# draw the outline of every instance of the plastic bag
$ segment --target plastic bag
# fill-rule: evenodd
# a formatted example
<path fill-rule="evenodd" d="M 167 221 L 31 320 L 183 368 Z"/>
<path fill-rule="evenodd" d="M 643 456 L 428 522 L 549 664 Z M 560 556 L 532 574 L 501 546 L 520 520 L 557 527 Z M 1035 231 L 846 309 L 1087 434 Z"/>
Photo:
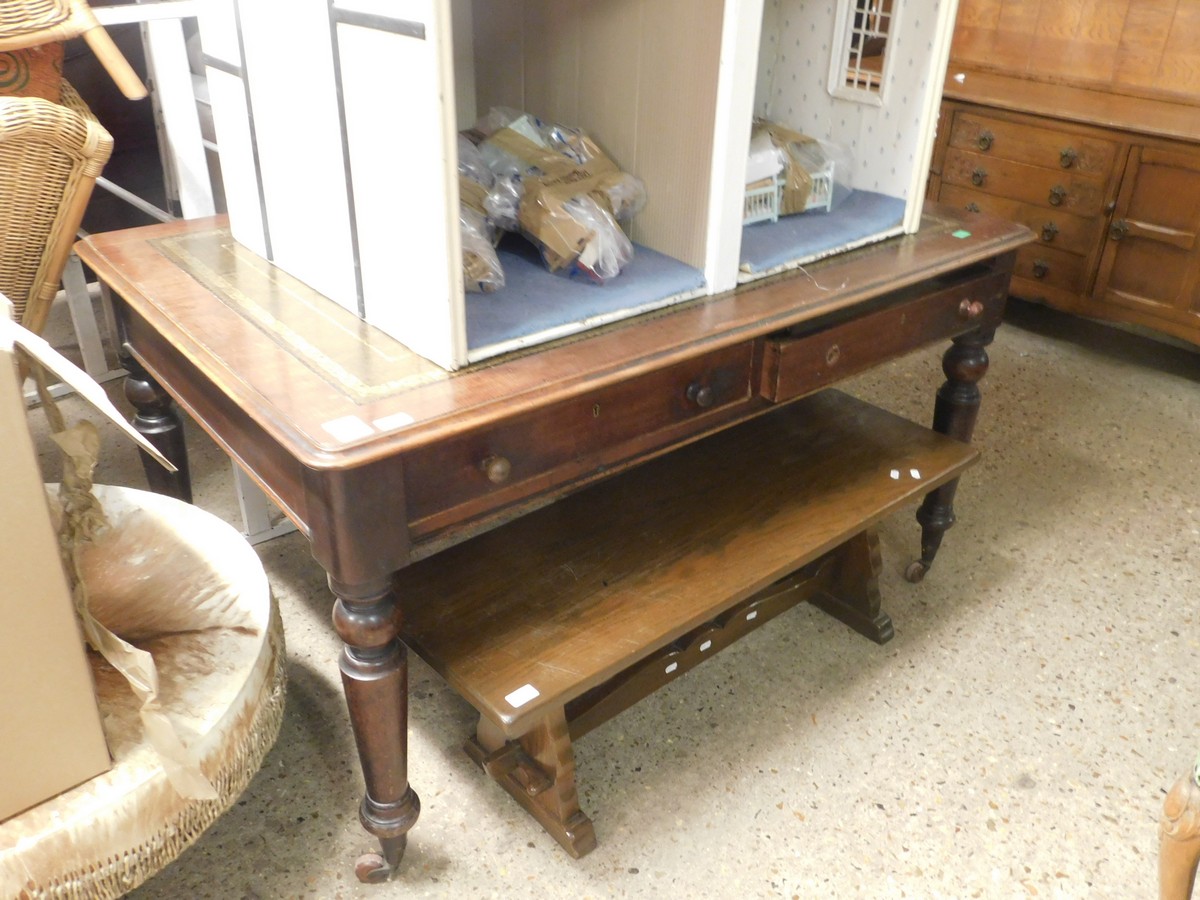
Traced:
<path fill-rule="evenodd" d="M 505 284 L 504 272 L 489 232 L 490 226 L 485 216 L 465 205 L 460 205 L 460 229 L 462 245 L 463 288 L 469 293 L 489 293 L 502 289 Z"/>
<path fill-rule="evenodd" d="M 849 181 L 853 166 L 852 156 L 846 149 L 834 143 L 813 138 L 767 120 L 756 120 L 753 127 L 747 165 L 747 183 L 759 186 L 772 176 L 781 181 L 777 214 L 788 215 L 810 211 L 828 211 L 840 204 L 853 190 Z M 756 180 L 751 175 L 773 168 L 768 144 L 776 149 L 783 166 L 775 177 L 768 174 Z"/>
<path fill-rule="evenodd" d="M 489 293 L 501 289 L 505 282 L 503 269 L 495 250 L 501 232 L 487 213 L 487 201 L 495 185 L 495 177 L 478 149 L 469 139 L 461 135 L 458 139 L 458 164 L 460 199 L 460 229 L 462 248 L 462 265 L 464 290 L 470 293 Z"/>
<path fill-rule="evenodd" d="M 564 204 L 564 209 L 578 222 L 583 224 L 590 232 L 589 239 L 565 275 L 579 276 L 598 284 L 602 284 L 618 275 L 632 261 L 634 253 L 633 245 L 613 216 L 590 196 L 584 195 L 573 199 Z"/>
<path fill-rule="evenodd" d="M 461 178 L 465 178 L 487 189 L 491 189 L 495 179 L 492 171 L 483 157 L 478 147 L 463 135 L 459 135 L 457 143 L 458 163 L 458 173 Z"/>
<path fill-rule="evenodd" d="M 498 227 L 521 233 L 539 248 L 545 266 L 552 272 L 569 276 L 580 276 L 600 284 L 617 275 L 633 259 L 633 246 L 617 221 L 628 221 L 644 207 L 647 195 L 642 181 L 620 170 L 582 130 L 541 120 L 508 108 L 495 108 L 476 124 L 476 132 L 486 136 L 478 149 L 496 180 L 484 203 L 488 216 Z"/>
<path fill-rule="evenodd" d="M 626 173 L 619 173 L 619 177 L 609 183 L 605 189 L 609 204 L 614 217 L 620 222 L 629 222 L 643 209 L 647 201 L 647 193 L 643 182 L 639 179 Z"/>
<path fill-rule="evenodd" d="M 511 155 L 490 143 L 485 142 L 479 149 L 481 158 L 493 175 L 493 183 L 484 201 L 485 212 L 491 222 L 500 230 L 514 232 L 519 230 L 519 210 L 524 191 L 522 177 L 528 167 Z"/>

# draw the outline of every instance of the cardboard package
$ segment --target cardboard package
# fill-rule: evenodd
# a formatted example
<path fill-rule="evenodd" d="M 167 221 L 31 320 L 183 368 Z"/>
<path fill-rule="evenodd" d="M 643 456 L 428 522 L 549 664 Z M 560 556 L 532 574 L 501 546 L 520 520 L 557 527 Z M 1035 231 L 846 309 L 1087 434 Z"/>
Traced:
<path fill-rule="evenodd" d="M 783 215 L 792 215 L 806 210 L 813 185 L 812 175 L 806 169 L 800 150 L 807 144 L 816 144 L 814 139 L 778 124 L 759 120 L 754 123 L 752 135 L 763 131 L 782 153 L 784 162 L 784 183 L 779 212 Z"/>
<path fill-rule="evenodd" d="M 616 220 L 630 217 L 644 191 L 638 182 L 636 190 L 630 189 L 635 180 L 625 173 L 586 135 L 574 132 L 569 153 L 540 145 L 519 131 L 524 119 L 489 134 L 486 142 L 526 168 L 519 211 L 519 228 L 539 249 L 548 271 L 581 273 L 600 283 L 615 276 L 633 257 L 633 248 Z M 631 204 L 630 209 L 622 208 L 623 203 Z"/>
<path fill-rule="evenodd" d="M 0 724 L 0 821 L 107 770 L 111 763 L 100 720 L 91 672 L 60 557 L 27 419 L 10 341 L 0 340 L 0 475 L 0 497 L 4 498 L 0 519 Z M 0 297 L 0 330 L 11 324 L 9 302 Z"/>
<path fill-rule="evenodd" d="M 77 392 L 158 462 L 173 471 L 174 467 L 128 424 L 97 383 L 38 336 L 12 321 L 12 304 L 0 294 L 0 435 L 0 496 L 5 500 L 0 510 L 0 773 L 0 821 L 109 770 L 111 763 L 82 634 L 59 553 L 58 542 L 26 416 L 13 346 L 19 346 Z"/>

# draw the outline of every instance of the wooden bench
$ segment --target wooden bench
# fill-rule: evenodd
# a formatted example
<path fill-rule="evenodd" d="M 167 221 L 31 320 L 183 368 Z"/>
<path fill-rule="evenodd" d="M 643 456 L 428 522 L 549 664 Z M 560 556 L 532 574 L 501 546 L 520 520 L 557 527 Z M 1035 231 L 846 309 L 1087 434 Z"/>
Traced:
<path fill-rule="evenodd" d="M 871 525 L 898 507 L 955 478 L 978 457 L 976 450 L 834 390 L 827 390 L 614 477 L 399 572 L 395 588 L 408 599 L 404 640 L 481 713 L 477 732 L 466 751 L 577 858 L 597 843 L 591 821 L 578 807 L 572 745 L 576 739 L 798 602 L 809 600 L 880 643 L 892 637 L 891 621 L 880 609 L 878 541 Z"/>

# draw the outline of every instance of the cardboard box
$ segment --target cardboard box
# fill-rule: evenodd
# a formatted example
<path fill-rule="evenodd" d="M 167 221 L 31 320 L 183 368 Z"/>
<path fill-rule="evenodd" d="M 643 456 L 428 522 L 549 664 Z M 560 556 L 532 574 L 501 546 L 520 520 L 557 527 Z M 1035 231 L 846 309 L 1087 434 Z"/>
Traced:
<path fill-rule="evenodd" d="M 0 821 L 109 770 L 111 761 L 102 727 L 90 665 L 60 556 L 43 480 L 28 427 L 27 412 L 17 375 L 14 346 L 19 346 L 83 398 L 157 462 L 173 472 L 175 467 L 126 421 L 92 377 L 56 352 L 46 341 L 12 321 L 12 304 L 0 293 L 0 433 L 5 437 L 0 443 L 0 547 L 0 773 Z"/>
<path fill-rule="evenodd" d="M 0 655 L 0 821 L 109 769 L 110 759 L 101 724 L 90 667 L 60 559 L 41 474 L 27 423 L 25 404 L 16 376 L 14 356 L 6 340 L 0 343 L 0 477 Z M 0 329 L 9 324 L 10 304 L 0 296 Z"/>

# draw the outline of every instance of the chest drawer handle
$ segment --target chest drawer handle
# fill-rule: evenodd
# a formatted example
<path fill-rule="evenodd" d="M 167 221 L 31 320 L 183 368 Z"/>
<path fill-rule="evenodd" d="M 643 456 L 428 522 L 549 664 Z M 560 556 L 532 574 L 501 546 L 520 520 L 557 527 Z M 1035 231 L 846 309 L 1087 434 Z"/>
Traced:
<path fill-rule="evenodd" d="M 1041 240 L 1048 243 L 1053 241 L 1059 231 L 1057 225 L 1053 222 L 1049 222 L 1044 224 L 1041 230 Z"/>
<path fill-rule="evenodd" d="M 958 309 L 959 316 L 964 319 L 969 321 L 979 318 L 985 309 L 982 301 L 965 298 L 960 303 Z"/>
<path fill-rule="evenodd" d="M 705 409 L 712 406 L 715 398 L 711 386 L 705 385 L 698 382 L 694 382 L 686 388 L 686 396 L 689 402 L 700 408 Z"/>
<path fill-rule="evenodd" d="M 987 176 L 987 172 L 982 168 L 975 168 L 971 175 L 971 181 L 976 186 L 981 186 L 985 183 Z"/>
<path fill-rule="evenodd" d="M 974 213 L 978 213 L 981 211 L 979 205 L 974 202 L 970 202 L 965 207 L 966 211 Z"/>
<path fill-rule="evenodd" d="M 1043 260 L 1035 260 L 1032 267 L 1032 272 L 1035 278 L 1040 280 L 1045 278 L 1049 271 L 1049 264 Z"/>
<path fill-rule="evenodd" d="M 1078 154 L 1072 147 L 1065 147 L 1060 152 L 1060 164 L 1062 168 L 1071 168 L 1077 160 Z"/>
<path fill-rule="evenodd" d="M 1109 231 L 1110 238 L 1114 241 L 1120 241 L 1126 236 L 1129 230 L 1128 223 L 1124 220 L 1119 220 L 1111 225 Z"/>
<path fill-rule="evenodd" d="M 981 151 L 986 152 L 990 150 L 994 141 L 994 135 L 989 131 L 982 131 L 979 136 L 977 143 L 978 147 Z"/>
<path fill-rule="evenodd" d="M 1048 199 L 1050 204 L 1054 206 L 1061 206 L 1067 195 L 1067 189 L 1060 185 L 1056 185 L 1050 190 Z"/>
<path fill-rule="evenodd" d="M 511 473 L 511 464 L 504 456 L 492 455 L 485 458 L 480 464 L 480 468 L 491 483 L 499 485 L 507 481 Z"/>

